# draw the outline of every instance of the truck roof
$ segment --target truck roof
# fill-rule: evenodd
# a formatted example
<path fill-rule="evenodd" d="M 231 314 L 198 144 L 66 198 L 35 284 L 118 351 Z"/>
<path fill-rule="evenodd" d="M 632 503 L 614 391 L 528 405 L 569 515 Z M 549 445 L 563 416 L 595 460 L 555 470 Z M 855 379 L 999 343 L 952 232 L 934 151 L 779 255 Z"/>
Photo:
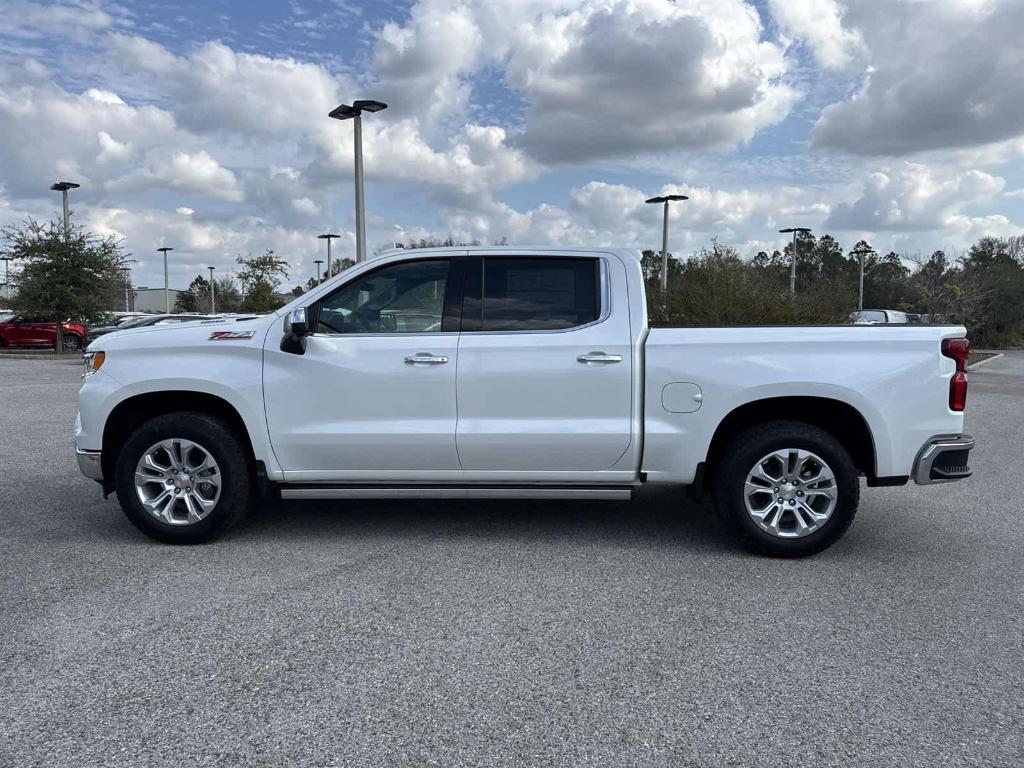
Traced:
<path fill-rule="evenodd" d="M 404 253 L 426 254 L 477 253 L 506 253 L 527 254 L 532 256 L 543 255 L 559 256 L 564 254 L 595 253 L 611 253 L 639 260 L 643 257 L 638 250 L 634 249 L 599 247 L 581 247 L 558 245 L 504 245 L 500 246 L 479 245 L 475 246 L 444 246 L 421 248 L 392 248 L 381 252 L 375 257 L 381 257 Z"/>

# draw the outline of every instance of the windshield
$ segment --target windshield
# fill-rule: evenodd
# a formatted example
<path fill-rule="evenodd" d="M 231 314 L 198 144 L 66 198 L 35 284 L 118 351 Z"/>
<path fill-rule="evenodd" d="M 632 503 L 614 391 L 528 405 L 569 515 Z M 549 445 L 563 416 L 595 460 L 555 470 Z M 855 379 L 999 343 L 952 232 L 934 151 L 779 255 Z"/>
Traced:
<path fill-rule="evenodd" d="M 887 320 L 885 312 L 880 310 L 863 310 L 856 313 L 853 320 L 854 324 L 866 324 L 879 323 L 884 324 Z"/>
<path fill-rule="evenodd" d="M 118 328 L 124 328 L 139 327 L 152 324 L 160 320 L 162 316 L 146 316 L 142 317 L 132 318 L 118 325 Z"/>

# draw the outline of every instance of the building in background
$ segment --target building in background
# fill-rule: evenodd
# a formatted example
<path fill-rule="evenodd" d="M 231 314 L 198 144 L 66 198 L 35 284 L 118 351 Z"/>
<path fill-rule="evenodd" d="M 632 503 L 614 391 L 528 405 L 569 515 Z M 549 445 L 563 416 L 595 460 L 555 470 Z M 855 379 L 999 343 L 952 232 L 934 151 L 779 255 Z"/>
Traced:
<path fill-rule="evenodd" d="M 163 313 L 165 309 L 165 292 L 163 288 L 150 288 L 140 287 L 133 289 L 132 311 L 143 312 L 156 312 Z M 170 303 L 172 312 L 179 295 L 186 291 L 170 289 Z"/>

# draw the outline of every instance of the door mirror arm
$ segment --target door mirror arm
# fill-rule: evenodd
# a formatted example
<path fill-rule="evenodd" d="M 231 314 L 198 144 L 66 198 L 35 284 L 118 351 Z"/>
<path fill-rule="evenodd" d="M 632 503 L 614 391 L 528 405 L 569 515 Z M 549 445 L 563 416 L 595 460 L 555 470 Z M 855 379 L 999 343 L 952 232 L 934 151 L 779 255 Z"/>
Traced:
<path fill-rule="evenodd" d="M 306 350 L 306 339 L 309 334 L 308 321 L 307 322 L 308 310 L 304 307 L 294 309 L 285 316 L 284 323 L 284 334 L 280 346 L 281 351 L 292 354 L 303 355 Z"/>

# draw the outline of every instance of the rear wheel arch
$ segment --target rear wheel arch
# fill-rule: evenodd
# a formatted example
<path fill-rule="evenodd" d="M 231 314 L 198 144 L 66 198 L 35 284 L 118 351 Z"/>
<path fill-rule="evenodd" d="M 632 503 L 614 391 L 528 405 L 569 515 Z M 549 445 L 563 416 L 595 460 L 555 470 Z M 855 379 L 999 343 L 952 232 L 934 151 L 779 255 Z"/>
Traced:
<path fill-rule="evenodd" d="M 105 422 L 102 441 L 102 464 L 105 490 L 112 490 L 117 459 L 124 444 L 131 434 L 143 424 L 156 417 L 181 412 L 202 413 L 223 419 L 239 437 L 247 449 L 250 466 L 255 467 L 256 463 L 252 440 L 245 423 L 237 409 L 228 401 L 216 395 L 201 392 L 182 390 L 173 390 L 144 393 L 127 398 L 112 409 Z"/>
<path fill-rule="evenodd" d="M 722 452 L 733 438 L 757 424 L 779 420 L 802 422 L 823 430 L 840 442 L 850 455 L 858 471 L 871 480 L 877 478 L 876 449 L 872 433 L 866 419 L 856 408 L 845 402 L 831 398 L 812 396 L 785 396 L 755 400 L 737 407 L 720 422 L 710 443 L 703 472 L 704 483 L 707 487 L 721 458 Z"/>

